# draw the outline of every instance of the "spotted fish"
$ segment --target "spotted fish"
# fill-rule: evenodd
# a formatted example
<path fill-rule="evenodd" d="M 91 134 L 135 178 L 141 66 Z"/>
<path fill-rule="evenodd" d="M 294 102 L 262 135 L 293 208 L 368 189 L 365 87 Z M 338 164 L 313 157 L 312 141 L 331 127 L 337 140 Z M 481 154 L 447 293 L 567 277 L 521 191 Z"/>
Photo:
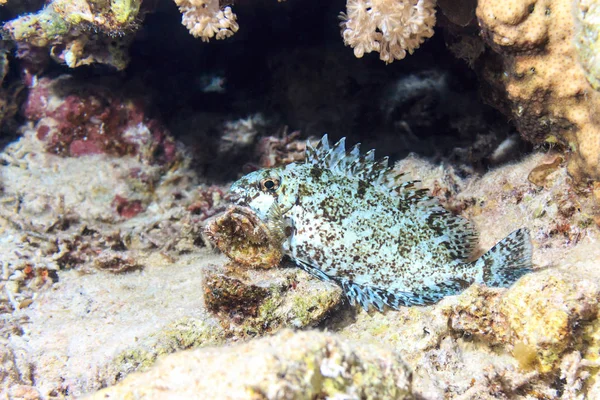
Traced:
<path fill-rule="evenodd" d="M 233 184 L 231 189 L 238 205 L 249 207 L 269 226 L 278 231 L 274 236 L 281 237 L 282 252 L 304 270 L 321 279 L 339 284 L 352 304 L 359 303 L 366 311 L 372 306 L 381 311 L 387 306 L 397 310 L 400 306 L 421 305 L 435 302 L 446 296 L 458 293 L 474 282 L 495 287 L 508 287 L 523 275 L 531 271 L 531 246 L 529 232 L 524 228 L 514 231 L 477 260 L 469 262 L 478 237 L 469 221 L 446 210 L 426 190 L 415 188 L 416 181 L 397 183 L 399 177 L 388 165 L 388 159 L 375 160 L 373 150 L 361 155 L 358 144 L 347 152 L 344 138 L 331 147 L 326 134 L 315 148 L 307 144 L 306 161 L 250 173 Z"/>

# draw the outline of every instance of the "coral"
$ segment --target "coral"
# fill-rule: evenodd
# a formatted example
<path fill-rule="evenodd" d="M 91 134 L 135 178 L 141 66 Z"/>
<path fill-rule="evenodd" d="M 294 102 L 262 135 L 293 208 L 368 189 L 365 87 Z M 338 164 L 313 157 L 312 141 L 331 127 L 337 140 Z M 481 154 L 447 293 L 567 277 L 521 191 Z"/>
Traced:
<path fill-rule="evenodd" d="M 248 117 L 233 121 L 225 121 L 223 128 L 223 132 L 219 144 L 218 152 L 222 155 L 226 154 L 230 155 L 236 155 L 245 152 L 254 145 L 256 139 L 265 129 L 267 123 L 264 117 L 260 114 L 255 114 Z"/>
<path fill-rule="evenodd" d="M 477 14 L 483 37 L 496 54 L 491 53 L 482 58 L 482 77 L 486 83 L 486 99 L 507 114 L 514 120 L 521 135 L 532 143 L 559 142 L 571 152 L 568 162 L 569 172 L 577 183 L 584 185 L 588 179 L 595 180 L 600 179 L 600 121 L 594 111 L 600 107 L 600 92 L 593 89 L 585 75 L 595 74 L 592 68 L 596 46 L 592 39 L 591 20 L 581 21 L 582 28 L 577 31 L 576 15 L 583 15 L 587 3 L 581 2 L 576 14 L 573 9 L 573 0 L 515 0 L 500 3 L 492 0 L 478 1 Z"/>
<path fill-rule="evenodd" d="M 227 348 L 210 348 L 179 353 L 166 358 L 148 372 L 130 376 L 118 385 L 96 392 L 91 399 L 167 396 L 185 398 L 255 399 L 260 398 L 311 398 L 412 399 L 411 373 L 397 354 L 391 351 L 373 346 L 358 345 L 328 333 L 284 331 L 278 335 Z"/>
<path fill-rule="evenodd" d="M 446 298 L 435 307 L 409 308 L 383 315 L 370 315 L 361 312 L 348 324 L 344 324 L 340 333 L 346 337 L 363 340 L 373 343 L 387 343 L 402 354 L 404 359 L 414 371 L 414 382 L 423 398 L 517 398 L 544 393 L 545 399 L 557 396 L 554 386 L 557 374 L 564 375 L 565 385 L 564 390 L 585 398 L 588 387 L 598 376 L 598 351 L 600 332 L 598 305 L 598 286 L 594 279 L 554 270 L 527 276 L 507 290 L 473 286 L 458 296 Z"/>
<path fill-rule="evenodd" d="M 169 136 L 165 128 L 156 120 L 146 117 L 143 99 L 128 97 L 111 88 L 108 82 L 84 83 L 66 75 L 54 79 L 42 78 L 30 89 L 23 113 L 26 118 L 36 124 L 37 138 L 44 142 L 47 150 L 57 155 L 76 157 L 92 154 L 106 154 L 118 156 L 129 155 L 137 155 L 146 163 L 173 164 L 179 156 L 174 142 Z M 117 207 L 123 209 L 126 205 L 122 200 L 116 199 Z M 128 211 L 124 211 L 131 216 L 135 214 L 128 205 Z"/>
<path fill-rule="evenodd" d="M 172 258 L 201 246 L 201 219 L 213 214 L 222 201 L 218 195 L 211 196 L 210 202 L 197 211 L 190 207 L 205 197 L 189 167 L 189 160 L 177 151 L 175 159 L 165 159 L 162 145 L 145 143 L 143 137 L 135 139 L 146 151 L 139 154 L 133 142 L 126 144 L 133 154 L 112 153 L 109 148 L 104 154 L 90 154 L 67 157 L 48 152 L 47 143 L 38 139 L 39 132 L 29 123 L 22 129 L 22 137 L 1 151 L 0 180 L 0 234 L 4 240 L 0 241 L 2 276 L 0 283 L 0 309 L 9 312 L 29 307 L 38 293 L 58 281 L 58 271 L 72 269 L 93 273 L 98 271 L 131 272 L 146 266 L 145 257 L 155 251 Z M 130 113 L 124 113 L 112 122 L 103 118 L 112 113 L 109 106 L 97 100 L 98 108 L 92 107 L 90 98 L 103 100 L 107 90 L 80 97 L 74 95 L 68 106 L 60 96 L 37 97 L 45 104 L 30 101 L 27 105 L 32 114 L 45 115 L 42 121 L 51 121 L 54 127 L 62 125 L 64 135 L 85 135 L 81 128 L 87 128 L 91 134 L 98 128 L 98 139 L 102 130 L 131 122 L 119 118 L 135 117 Z M 104 106 L 109 110 L 98 117 L 92 114 Z M 112 138 L 121 144 L 131 138 Z M 79 117 L 83 127 L 74 125 Z M 174 145 L 171 139 L 166 138 L 165 144 Z M 65 140 L 73 141 L 73 137 L 61 137 Z M 139 118 L 145 119 L 139 107 Z"/>
<path fill-rule="evenodd" d="M 600 25 L 599 21 L 600 13 L 600 6 L 597 2 L 590 0 L 577 0 L 575 3 L 576 10 L 575 11 L 577 17 L 575 42 L 579 57 L 579 60 L 585 70 L 586 76 L 589 82 L 595 90 L 600 90 L 600 68 L 598 61 L 600 54 Z"/>
<path fill-rule="evenodd" d="M 68 33 L 68 27 L 66 22 L 52 6 L 47 6 L 35 14 L 27 14 L 4 24 L 3 28 L 10 34 L 12 39 L 18 42 L 25 41 L 37 47 L 44 47 L 50 44 L 51 40 L 56 37 L 60 37 Z"/>
<path fill-rule="evenodd" d="M 405 58 L 407 52 L 411 55 L 426 38 L 433 36 L 433 28 L 435 24 L 435 0 L 347 0 L 347 12 L 341 14 L 342 24 L 342 34 L 345 44 L 352 47 L 357 58 L 361 58 L 365 53 L 376 51 L 380 53 L 380 59 L 388 63 Z"/>
<path fill-rule="evenodd" d="M 311 142 L 315 147 L 319 139 L 311 138 L 307 140 L 299 140 L 300 131 L 295 131 L 289 134 L 285 128 L 281 135 L 261 138 L 257 146 L 257 152 L 259 156 L 258 168 L 272 168 L 286 165 L 294 162 L 303 161 L 305 157 L 305 153 L 307 142 Z"/>
<path fill-rule="evenodd" d="M 73 68 L 78 66 L 99 63 L 110 65 L 119 70 L 125 69 L 129 60 L 127 49 L 131 40 L 129 33 L 133 32 L 148 10 L 143 8 L 141 0 L 87 1 L 89 0 L 54 0 L 36 13 L 23 15 L 4 24 L 4 28 L 19 47 L 28 47 L 49 48 L 49 52 L 54 59 Z"/>
<path fill-rule="evenodd" d="M 214 37 L 217 39 L 224 39 L 233 35 L 239 28 L 236 19 L 236 15 L 232 12 L 231 7 L 221 8 L 218 0 L 174 0 L 182 14 L 182 23 L 190 32 L 195 37 L 199 37 L 205 42 Z"/>
<path fill-rule="evenodd" d="M 85 22 L 91 24 L 97 29 L 108 33 L 126 30 L 130 25 L 134 23 L 140 12 L 142 0 L 115 0 L 108 2 L 89 2 L 86 0 L 54 0 L 52 3 L 53 10 L 61 16 L 71 26 Z"/>
<path fill-rule="evenodd" d="M 592 398 L 598 391 L 597 359 L 600 342 L 598 311 L 598 229 L 586 224 L 590 199 L 574 197 L 565 169 L 555 154 L 536 154 L 478 177 L 464 178 L 450 170 L 412 156 L 398 164 L 395 170 L 416 176 L 452 209 L 470 217 L 480 230 L 483 249 L 517 226 L 526 226 L 533 232 L 535 265 L 553 269 L 534 273 L 508 290 L 475 286 L 459 296 L 449 296 L 433 307 L 406 307 L 394 312 L 370 314 L 343 306 L 342 293 L 336 286 L 318 281 L 297 268 L 252 269 L 225 266 L 226 258 L 194 244 L 203 217 L 223 206 L 225 195 L 221 187 L 199 186 L 182 170 L 172 169 L 170 173 L 152 179 L 152 200 L 142 197 L 145 210 L 128 220 L 118 216 L 111 202 L 123 187 L 119 172 L 140 167 L 139 175 L 159 166 L 145 166 L 132 157 L 88 156 L 84 158 L 62 157 L 45 152 L 29 128 L 19 142 L 9 145 L 2 155 L 0 174 L 4 188 L 0 201 L 12 222 L 0 218 L 0 254 L 4 256 L 0 296 L 0 334 L 10 338 L 7 347 L 18 358 L 6 366 L 13 372 L 15 363 L 30 381 L 15 382 L 20 390 L 39 391 L 41 397 L 80 397 L 118 382 L 131 372 L 159 368 L 161 357 L 185 348 L 229 345 L 205 351 L 229 355 L 232 343 L 280 331 L 288 327 L 324 327 L 350 339 L 393 348 L 412 369 L 415 396 L 429 399 L 458 398 L 558 398 L 561 392 Z M 130 257 L 144 269 L 114 274 L 80 266 L 104 254 Z M 353 378 L 371 382 L 388 378 L 376 368 L 364 375 L 354 369 Z M 259 361 L 235 358 L 248 370 L 258 373 Z M 334 397 L 343 383 L 328 380 L 326 396 Z M 317 385 L 329 365 L 320 363 L 313 374 Z M 385 398 L 385 386 L 376 386 L 371 397 Z M 538 167 L 535 179 L 543 188 L 528 181 L 527 174 Z M 50 191 L 64 199 L 61 203 L 41 195 Z M 214 389 L 224 381 L 213 377 L 207 387 Z M 226 368 L 241 367 L 232 358 Z M 97 181 L 96 175 L 109 176 L 111 180 Z M 97 188 L 111 187 L 107 196 Z M 372 347 L 360 345 L 361 350 L 373 352 Z M 103 204 L 105 212 L 98 214 L 98 204 Z M 238 355 L 246 348 L 233 346 Z M 206 367 L 211 357 L 203 353 Z M 558 229 L 567 221 L 572 227 Z M 52 286 L 53 276 L 61 282 Z M 322 351 L 328 349 L 315 339 Z M 261 354 L 278 354 L 263 349 Z M 45 287 L 34 288 L 35 281 Z M 137 198 L 128 193 L 123 198 Z"/>

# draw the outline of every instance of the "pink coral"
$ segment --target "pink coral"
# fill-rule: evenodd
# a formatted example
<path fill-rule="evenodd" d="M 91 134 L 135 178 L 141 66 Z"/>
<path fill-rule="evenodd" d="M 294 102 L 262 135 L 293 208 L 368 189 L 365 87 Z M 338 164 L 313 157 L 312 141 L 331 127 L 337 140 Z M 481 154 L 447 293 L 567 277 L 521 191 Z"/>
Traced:
<path fill-rule="evenodd" d="M 122 217 L 129 219 L 137 215 L 144 210 L 141 200 L 129 200 L 119 195 L 116 195 L 113 200 L 113 204 L 117 213 Z"/>
<path fill-rule="evenodd" d="M 31 88 L 24 109 L 25 117 L 36 124 L 37 138 L 45 143 L 47 150 L 58 155 L 76 157 L 89 154 L 136 155 L 149 163 L 168 164 L 174 162 L 178 156 L 175 143 L 166 130 L 158 121 L 147 117 L 142 100 L 125 96 L 102 85 L 76 83 L 70 76 L 62 76 L 56 79 L 42 78 Z"/>

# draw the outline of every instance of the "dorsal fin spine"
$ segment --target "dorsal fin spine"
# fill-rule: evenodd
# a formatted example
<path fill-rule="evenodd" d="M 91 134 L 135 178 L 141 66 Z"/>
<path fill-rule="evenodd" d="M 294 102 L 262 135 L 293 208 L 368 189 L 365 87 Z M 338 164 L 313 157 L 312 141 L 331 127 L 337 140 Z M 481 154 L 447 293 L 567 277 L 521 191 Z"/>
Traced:
<path fill-rule="evenodd" d="M 361 155 L 360 150 L 360 144 L 356 144 L 348 151 L 346 151 L 345 137 L 330 147 L 328 135 L 324 135 L 315 149 L 309 143 L 307 146 L 307 162 L 322 168 L 328 169 L 337 174 L 342 174 L 350 178 L 360 179 L 369 182 L 375 186 L 379 186 L 393 195 L 397 195 L 395 189 L 391 188 L 394 184 L 398 174 L 394 174 L 389 166 L 389 157 L 384 157 L 379 160 L 375 161 L 375 150 L 370 150 Z"/>

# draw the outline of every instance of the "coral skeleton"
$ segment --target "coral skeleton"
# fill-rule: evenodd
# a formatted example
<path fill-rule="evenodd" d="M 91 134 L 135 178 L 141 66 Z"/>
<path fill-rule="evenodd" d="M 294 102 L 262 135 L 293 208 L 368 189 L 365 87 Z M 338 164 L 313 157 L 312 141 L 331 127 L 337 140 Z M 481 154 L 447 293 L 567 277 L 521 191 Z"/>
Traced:
<path fill-rule="evenodd" d="M 388 63 L 405 58 L 407 51 L 410 55 L 422 44 L 425 39 L 433 36 L 433 28 L 436 22 L 435 13 L 436 0 L 347 0 L 347 12 L 340 15 L 341 20 L 342 34 L 345 44 L 353 48 L 356 57 L 360 58 L 366 53 L 376 51 L 380 53 L 380 59 Z"/>

